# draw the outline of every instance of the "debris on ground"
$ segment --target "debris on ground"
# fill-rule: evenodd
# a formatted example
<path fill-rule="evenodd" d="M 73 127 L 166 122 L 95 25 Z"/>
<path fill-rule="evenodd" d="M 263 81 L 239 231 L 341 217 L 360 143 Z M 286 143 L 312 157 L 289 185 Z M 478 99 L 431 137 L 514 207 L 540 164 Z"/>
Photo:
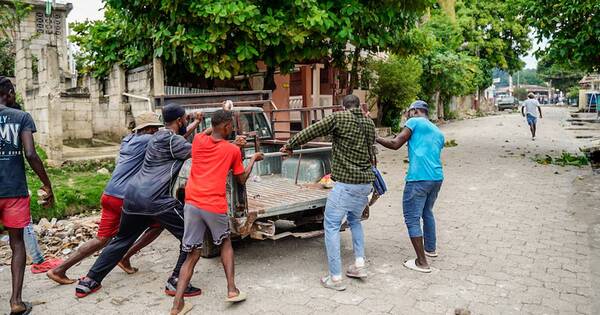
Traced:
<path fill-rule="evenodd" d="M 446 141 L 444 145 L 444 147 L 454 147 L 458 145 L 456 141 L 457 140 L 452 139 L 447 141 Z"/>
<path fill-rule="evenodd" d="M 87 241 L 95 237 L 98 227 L 97 221 L 99 220 L 98 216 L 75 216 L 64 220 L 57 220 L 55 217 L 50 220 L 43 218 L 34 226 L 34 230 L 37 236 L 40 248 L 45 256 L 56 257 L 62 257 L 67 256 L 77 249 L 81 245 Z M 8 238 L 0 240 L 0 265 L 10 265 L 11 253 Z"/>

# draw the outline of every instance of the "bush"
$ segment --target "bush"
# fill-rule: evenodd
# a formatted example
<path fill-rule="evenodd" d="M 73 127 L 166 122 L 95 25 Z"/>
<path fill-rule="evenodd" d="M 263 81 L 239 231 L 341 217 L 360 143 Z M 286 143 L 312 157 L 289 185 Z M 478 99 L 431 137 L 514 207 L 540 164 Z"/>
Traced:
<path fill-rule="evenodd" d="M 386 60 L 373 61 L 367 65 L 374 74 L 370 87 L 370 96 L 377 98 L 378 117 L 376 123 L 394 128 L 399 128 L 400 116 L 402 112 L 411 102 L 415 100 L 421 89 L 419 82 L 422 71 L 421 64 L 416 58 L 410 57 L 400 57 L 393 55 Z"/>

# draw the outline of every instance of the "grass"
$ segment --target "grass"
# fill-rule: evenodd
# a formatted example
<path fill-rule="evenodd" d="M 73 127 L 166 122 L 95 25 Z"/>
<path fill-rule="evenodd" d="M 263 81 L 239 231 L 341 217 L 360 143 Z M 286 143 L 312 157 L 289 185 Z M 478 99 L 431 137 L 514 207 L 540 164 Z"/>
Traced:
<path fill-rule="evenodd" d="M 533 160 L 538 163 L 544 165 L 548 165 L 550 164 L 562 166 L 574 166 L 581 167 L 589 164 L 588 159 L 583 155 L 572 154 L 568 152 L 563 151 L 559 157 L 553 157 L 549 155 L 546 155 L 543 157 L 536 156 Z"/>
<path fill-rule="evenodd" d="M 452 140 L 449 140 L 444 143 L 444 147 L 456 147 L 458 145 L 456 141 L 454 139 L 450 139 Z"/>
<path fill-rule="evenodd" d="M 27 177 L 28 187 L 31 192 L 31 214 L 34 221 L 44 217 L 49 218 L 55 217 L 59 219 L 73 215 L 99 209 L 100 205 L 100 199 L 106 184 L 110 178 L 110 174 L 102 174 L 97 172 L 98 169 L 105 168 L 111 172 L 114 168 L 114 162 L 83 162 L 81 163 L 66 165 L 59 168 L 45 167 L 52 184 L 55 197 L 55 205 L 51 208 L 46 208 L 37 204 L 37 191 L 42 185 L 36 174 L 27 165 Z M 40 156 L 44 161 L 46 155 L 38 150 Z"/>

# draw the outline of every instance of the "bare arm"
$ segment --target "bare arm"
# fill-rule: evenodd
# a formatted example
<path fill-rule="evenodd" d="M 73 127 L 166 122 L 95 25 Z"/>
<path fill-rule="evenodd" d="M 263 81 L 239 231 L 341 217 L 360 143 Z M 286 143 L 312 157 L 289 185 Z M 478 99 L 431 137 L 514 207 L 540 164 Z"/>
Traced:
<path fill-rule="evenodd" d="M 524 109 L 525 111 L 525 106 L 521 106 L 521 112 L 523 117 L 525 117 L 525 112 Z"/>
<path fill-rule="evenodd" d="M 543 118 L 542 115 L 541 107 L 539 106 L 538 105 L 538 109 L 540 116 L 540 118 Z"/>
<path fill-rule="evenodd" d="M 380 137 L 376 137 L 376 142 L 389 149 L 397 150 L 409 140 L 412 134 L 412 132 L 410 128 L 405 127 L 402 130 L 394 139 L 387 139 Z"/>
<path fill-rule="evenodd" d="M 182 136 L 187 139 L 194 131 L 198 126 L 202 120 L 203 115 L 202 114 L 201 112 L 196 112 L 194 118 L 195 116 L 195 120 L 187 126 L 186 133 Z"/>
<path fill-rule="evenodd" d="M 53 195 L 52 186 L 43 164 L 35 149 L 35 146 L 32 131 L 23 131 L 21 134 L 21 141 L 23 145 L 24 154 L 28 162 L 41 181 L 43 185 L 41 188 L 47 194 L 43 201 L 47 206 L 51 206 L 54 200 Z"/>
<path fill-rule="evenodd" d="M 260 152 L 257 153 L 256 153 L 251 157 L 250 161 L 246 167 L 244 173 L 235 176 L 238 183 L 242 185 L 244 185 L 246 182 L 252 171 L 254 163 L 257 161 L 260 161 L 264 159 L 264 154 Z"/>

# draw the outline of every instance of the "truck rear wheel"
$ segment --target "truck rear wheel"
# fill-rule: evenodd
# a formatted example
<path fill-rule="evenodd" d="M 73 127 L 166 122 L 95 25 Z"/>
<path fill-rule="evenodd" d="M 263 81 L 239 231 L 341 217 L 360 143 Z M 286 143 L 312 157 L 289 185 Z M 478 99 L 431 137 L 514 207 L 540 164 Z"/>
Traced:
<path fill-rule="evenodd" d="M 202 248 L 201 249 L 201 257 L 206 258 L 212 258 L 216 257 L 220 255 L 220 246 L 218 246 L 214 245 L 212 236 L 208 228 L 205 232 L 205 234 Z"/>

